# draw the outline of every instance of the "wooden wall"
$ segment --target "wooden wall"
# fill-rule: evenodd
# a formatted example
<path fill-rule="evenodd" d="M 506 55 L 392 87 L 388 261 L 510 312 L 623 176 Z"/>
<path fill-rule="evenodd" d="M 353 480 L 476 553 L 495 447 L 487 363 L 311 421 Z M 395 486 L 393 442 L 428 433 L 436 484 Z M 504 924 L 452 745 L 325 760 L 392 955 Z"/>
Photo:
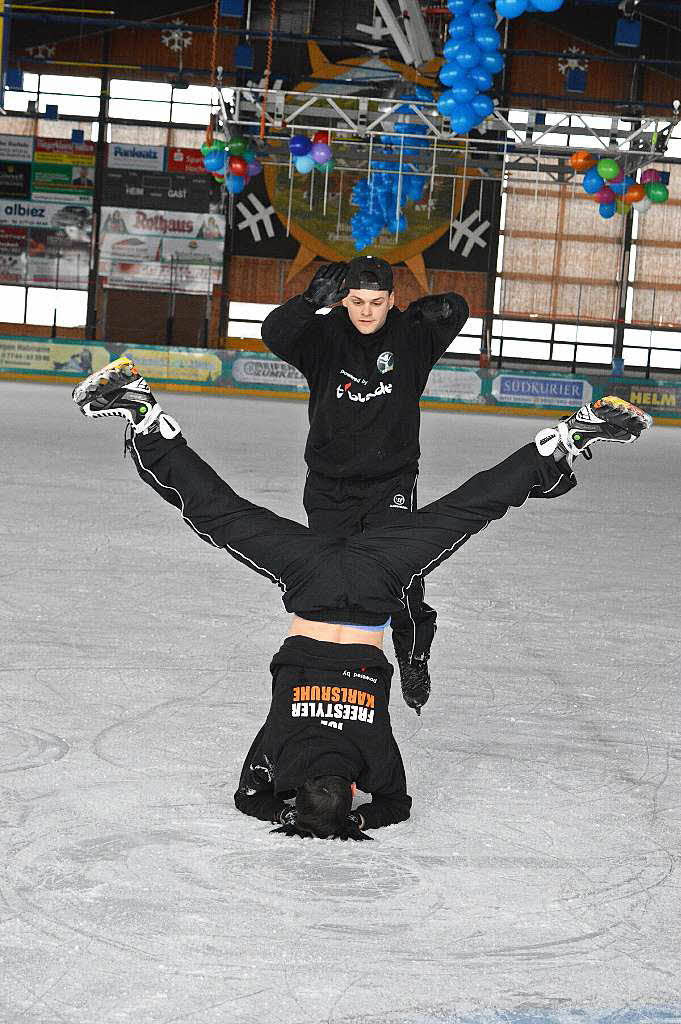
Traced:
<path fill-rule="evenodd" d="M 141 71 L 134 65 L 170 67 L 178 66 L 178 54 L 162 43 L 162 30 L 138 29 L 114 30 L 110 35 L 110 55 L 107 62 L 123 66 L 112 70 L 112 77 L 135 79 L 162 79 L 162 73 L 150 71 Z M 32 61 L 26 52 L 12 55 L 13 59 L 20 58 L 23 70 L 41 73 L 85 75 L 98 73 L 96 67 L 82 67 L 82 62 L 101 63 L 104 52 L 104 34 L 94 33 L 56 42 L 52 61 L 67 63 L 56 66 L 50 63 Z M 182 59 L 184 68 L 211 69 L 212 33 L 195 33 L 190 46 L 184 49 Z M 212 5 L 206 5 L 160 19 L 163 24 L 172 24 L 177 16 L 187 24 L 212 26 L 213 18 Z M 237 40 L 236 35 L 218 35 L 216 64 L 230 71 L 233 67 L 233 55 Z M 191 75 L 191 84 L 210 84 L 210 75 Z M 221 27 L 238 27 L 238 18 L 221 18 Z"/>
<path fill-rule="evenodd" d="M 632 79 L 632 61 L 614 62 L 597 61 L 597 56 L 606 56 L 613 52 L 593 46 L 577 36 L 561 32 L 539 18 L 527 15 L 510 21 L 508 47 L 512 49 L 537 50 L 561 53 L 573 47 L 585 51 L 587 59 L 592 55 L 587 70 L 586 90 L 584 94 L 566 93 L 565 80 L 559 69 L 560 57 L 514 56 L 507 58 L 506 71 L 507 75 L 506 86 L 510 93 L 515 94 L 511 104 L 516 107 L 601 111 L 605 114 L 616 113 L 622 101 L 630 98 Z M 656 104 L 658 109 L 650 108 L 653 113 L 664 114 L 660 106 L 668 105 L 670 109 L 673 100 L 681 95 L 681 74 L 674 75 L 646 69 L 643 73 L 643 105 Z M 535 98 L 523 99 L 520 94 L 533 94 Z M 548 97 L 544 102 L 538 102 L 537 96 Z M 626 57 L 621 48 L 618 53 Z"/>

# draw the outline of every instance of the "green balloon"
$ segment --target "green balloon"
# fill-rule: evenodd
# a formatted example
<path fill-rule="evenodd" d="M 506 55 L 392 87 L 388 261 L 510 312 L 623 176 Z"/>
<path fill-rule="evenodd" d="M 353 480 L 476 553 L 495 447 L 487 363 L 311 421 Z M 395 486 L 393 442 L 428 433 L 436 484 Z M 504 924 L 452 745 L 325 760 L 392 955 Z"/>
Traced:
<path fill-rule="evenodd" d="M 660 182 L 650 182 L 644 186 L 647 197 L 654 203 L 664 203 L 668 198 L 669 194 L 667 186 Z"/>
<path fill-rule="evenodd" d="M 596 169 L 598 174 L 605 180 L 611 180 L 619 175 L 620 171 L 620 167 L 614 159 L 604 158 L 599 160 Z"/>
<path fill-rule="evenodd" d="M 229 151 L 230 155 L 241 156 L 247 147 L 246 140 L 240 136 L 235 136 L 229 140 L 227 147 Z"/>
<path fill-rule="evenodd" d="M 333 158 L 331 158 L 323 164 L 318 165 L 318 170 L 327 171 L 332 171 L 335 165 L 335 162 Z"/>
<path fill-rule="evenodd" d="M 256 156 L 255 149 L 248 144 L 243 150 L 240 155 L 249 163 L 253 161 Z"/>

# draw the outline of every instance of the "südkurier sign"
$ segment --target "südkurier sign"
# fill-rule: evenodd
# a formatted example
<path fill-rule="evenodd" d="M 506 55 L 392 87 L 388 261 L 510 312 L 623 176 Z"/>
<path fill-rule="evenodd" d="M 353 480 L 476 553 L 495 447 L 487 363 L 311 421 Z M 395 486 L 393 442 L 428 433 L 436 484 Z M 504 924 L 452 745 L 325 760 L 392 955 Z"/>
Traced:
<path fill-rule="evenodd" d="M 230 349 L 224 350 L 135 345 L 55 339 L 0 337 L 0 376 L 13 379 L 71 380 L 87 375 L 124 353 L 133 359 L 150 381 L 174 388 L 225 394 L 285 398 L 307 398 L 306 381 L 294 368 L 269 353 Z M 455 410 L 488 411 L 528 414 L 573 408 L 609 393 L 618 395 L 642 407 L 659 421 L 681 426 L 681 377 L 647 379 L 630 377 L 611 377 L 606 374 L 572 374 L 553 371 L 483 371 L 446 360 L 435 365 L 422 398 L 424 407 Z"/>

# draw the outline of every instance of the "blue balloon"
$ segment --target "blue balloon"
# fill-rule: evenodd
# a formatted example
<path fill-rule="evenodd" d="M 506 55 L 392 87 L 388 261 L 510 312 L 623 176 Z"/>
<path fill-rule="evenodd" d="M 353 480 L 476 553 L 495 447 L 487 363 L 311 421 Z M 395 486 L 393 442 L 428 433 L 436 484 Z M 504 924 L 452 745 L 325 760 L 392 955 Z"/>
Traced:
<path fill-rule="evenodd" d="M 468 13 L 469 20 L 477 27 L 488 24 L 494 27 L 496 22 L 494 11 L 486 2 L 478 2 L 473 5 Z"/>
<path fill-rule="evenodd" d="M 481 54 L 481 58 L 479 64 L 482 68 L 494 74 L 498 73 L 504 68 L 504 58 L 499 52 L 487 51 Z"/>
<path fill-rule="evenodd" d="M 451 13 L 455 15 L 459 15 L 467 12 L 471 5 L 471 0 L 447 0 L 447 5 Z"/>
<path fill-rule="evenodd" d="M 443 116 L 448 117 L 451 115 L 456 108 L 457 104 L 451 90 L 448 90 L 441 94 L 437 102 L 437 109 Z"/>
<path fill-rule="evenodd" d="M 304 155 L 296 157 L 294 161 L 295 167 L 299 173 L 306 174 L 311 172 L 315 165 L 315 161 L 310 156 Z"/>
<path fill-rule="evenodd" d="M 210 150 L 203 156 L 205 169 L 210 172 L 219 172 L 224 169 L 225 161 L 225 151 L 221 149 L 219 150 Z"/>
<path fill-rule="evenodd" d="M 311 141 L 307 136 L 301 135 L 295 135 L 290 139 L 288 144 L 290 153 L 296 156 L 303 156 L 310 152 L 312 145 Z"/>
<path fill-rule="evenodd" d="M 494 103 L 491 97 L 485 94 L 480 94 L 471 99 L 470 104 L 479 119 L 476 123 L 479 123 L 494 112 Z"/>
<path fill-rule="evenodd" d="M 555 12 L 562 6 L 563 0 L 532 0 L 532 3 L 536 10 L 544 12 Z"/>
<path fill-rule="evenodd" d="M 470 79 L 466 78 L 453 84 L 450 91 L 458 106 L 469 101 L 478 93 L 475 85 Z"/>
<path fill-rule="evenodd" d="M 501 44 L 499 35 L 492 26 L 484 26 L 476 31 L 474 37 L 475 42 L 482 52 L 493 52 L 498 50 Z"/>
<path fill-rule="evenodd" d="M 238 194 L 243 191 L 246 185 L 246 180 L 245 176 L 237 175 L 233 173 L 229 173 L 226 178 L 226 189 L 231 194 Z"/>
<path fill-rule="evenodd" d="M 462 43 L 455 55 L 455 59 L 463 68 L 471 68 L 480 63 L 481 52 L 477 46 L 473 42 L 466 39 Z"/>
<path fill-rule="evenodd" d="M 480 92 L 486 92 L 493 87 L 493 74 L 482 66 L 478 66 L 469 70 L 467 74 L 469 78 Z"/>
<path fill-rule="evenodd" d="M 443 46 L 443 55 L 446 61 L 450 61 L 454 59 L 454 55 L 459 49 L 462 41 L 458 39 L 448 39 Z"/>
<path fill-rule="evenodd" d="M 613 201 L 612 203 L 603 203 L 599 204 L 599 210 L 600 216 L 604 219 L 609 219 L 615 215 L 616 209 L 616 205 Z"/>
<path fill-rule="evenodd" d="M 466 134 L 479 121 L 475 112 L 470 104 L 462 104 L 457 107 L 450 117 L 450 122 L 452 130 L 455 134 Z"/>
<path fill-rule="evenodd" d="M 595 194 L 605 183 L 603 178 L 598 173 L 595 168 L 592 168 L 586 172 L 582 184 L 583 190 L 589 194 Z"/>
<path fill-rule="evenodd" d="M 456 82 L 464 80 L 468 77 L 468 72 L 466 68 L 457 63 L 446 63 L 441 69 L 439 73 L 439 78 L 443 85 L 450 87 Z"/>
<path fill-rule="evenodd" d="M 623 196 L 629 186 L 625 180 L 617 183 L 610 181 L 607 182 L 608 187 L 618 196 Z"/>
<path fill-rule="evenodd" d="M 448 39 L 453 39 L 460 40 L 473 35 L 474 26 L 469 17 L 457 17 L 449 23 L 448 32 Z"/>
<path fill-rule="evenodd" d="M 496 5 L 496 12 L 499 17 L 511 19 L 522 15 L 527 9 L 528 5 L 527 0 L 497 0 Z"/>

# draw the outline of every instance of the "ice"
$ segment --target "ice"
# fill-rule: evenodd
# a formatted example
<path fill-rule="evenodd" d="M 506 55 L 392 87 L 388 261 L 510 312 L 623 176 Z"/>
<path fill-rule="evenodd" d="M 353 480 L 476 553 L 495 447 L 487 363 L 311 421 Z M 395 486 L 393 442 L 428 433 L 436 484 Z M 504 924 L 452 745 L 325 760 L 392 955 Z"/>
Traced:
<path fill-rule="evenodd" d="M 410 822 L 375 832 L 373 844 L 301 841 L 271 836 L 266 824 L 239 815 L 231 801 L 242 759 L 269 706 L 269 660 L 288 627 L 277 587 L 201 542 L 122 459 L 122 421 L 87 421 L 74 409 L 68 386 L 0 382 L 2 494 L 0 589 L 0 1020 L 5 1024 L 497 1024 L 681 1022 L 681 941 L 678 867 L 681 797 L 678 431 L 657 426 L 634 446 L 600 446 L 592 463 L 578 462 L 579 487 L 558 501 L 532 501 L 474 539 L 428 579 L 427 598 L 440 612 L 432 660 L 433 695 L 419 720 L 393 689 L 392 716 L 415 805 Z M 179 420 L 189 441 L 241 493 L 301 522 L 305 404 L 164 393 L 161 403 Z M 423 414 L 420 501 L 424 503 L 528 441 L 547 419 L 427 413 Z"/>

